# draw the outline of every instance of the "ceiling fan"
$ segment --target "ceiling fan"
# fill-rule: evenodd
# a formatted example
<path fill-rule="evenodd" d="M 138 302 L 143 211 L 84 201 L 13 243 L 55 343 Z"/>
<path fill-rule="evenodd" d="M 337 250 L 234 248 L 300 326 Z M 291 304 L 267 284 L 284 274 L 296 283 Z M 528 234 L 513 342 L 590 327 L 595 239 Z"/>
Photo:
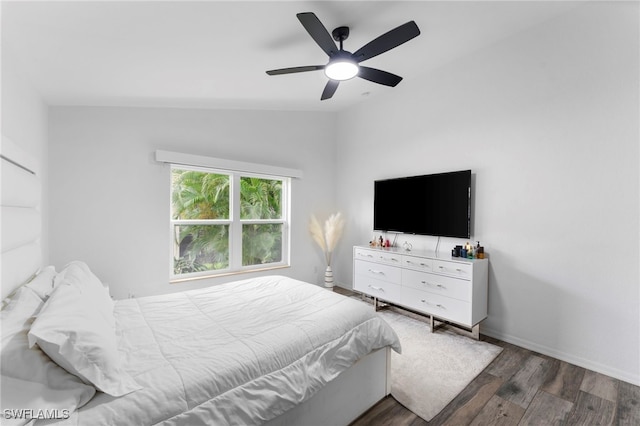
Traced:
<path fill-rule="evenodd" d="M 265 71 L 269 75 L 278 75 L 320 70 L 324 70 L 325 74 L 329 79 L 322 93 L 321 100 L 329 99 L 334 95 L 340 82 L 357 76 L 366 80 L 383 85 L 394 87 L 403 79 L 399 76 L 377 69 L 359 65 L 362 62 L 394 48 L 412 39 L 421 33 L 414 21 L 410 21 L 391 30 L 368 43 L 353 53 L 343 50 L 343 41 L 349 37 L 349 27 L 343 26 L 337 28 L 332 31 L 331 35 L 314 13 L 306 12 L 296 15 L 303 26 L 314 40 L 329 57 L 329 62 L 325 65 L 313 65 L 287 68 Z M 339 42 L 339 50 L 337 47 L 334 40 Z"/>

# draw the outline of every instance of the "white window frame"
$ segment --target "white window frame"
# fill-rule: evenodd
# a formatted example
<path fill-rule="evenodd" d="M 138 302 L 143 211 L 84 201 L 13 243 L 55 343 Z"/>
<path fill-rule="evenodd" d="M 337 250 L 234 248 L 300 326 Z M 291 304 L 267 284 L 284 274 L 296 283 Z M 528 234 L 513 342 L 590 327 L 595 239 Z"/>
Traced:
<path fill-rule="evenodd" d="M 210 173 L 228 175 L 230 179 L 230 219 L 202 220 L 175 220 L 170 216 L 170 224 L 169 228 L 170 236 L 170 282 L 175 283 L 199 279 L 290 267 L 290 233 L 291 211 L 291 177 L 215 168 L 185 165 L 171 163 L 171 170 L 176 169 L 192 170 Z M 174 274 L 174 228 L 176 224 L 229 225 L 229 267 L 224 269 L 178 274 Z M 280 180 L 282 184 L 281 219 L 240 219 L 240 181 L 241 177 L 252 177 L 271 180 Z M 265 264 L 242 266 L 242 228 L 243 224 L 282 224 L 282 261 Z M 171 210 L 171 199 L 172 191 L 171 178 L 172 174 L 170 171 L 169 188 L 169 210 Z"/>

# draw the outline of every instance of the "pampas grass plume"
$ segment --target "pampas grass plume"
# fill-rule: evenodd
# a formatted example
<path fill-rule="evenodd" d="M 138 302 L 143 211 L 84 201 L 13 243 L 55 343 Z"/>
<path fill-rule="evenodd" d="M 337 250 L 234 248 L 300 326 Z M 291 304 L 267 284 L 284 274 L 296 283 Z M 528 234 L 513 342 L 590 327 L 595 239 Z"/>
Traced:
<path fill-rule="evenodd" d="M 323 231 L 317 218 L 312 214 L 309 226 L 310 232 L 314 240 L 324 252 L 328 267 L 331 265 L 331 256 L 340 238 L 341 238 L 344 227 L 344 219 L 340 212 L 332 214 L 325 222 Z"/>
<path fill-rule="evenodd" d="M 330 252 L 334 250 L 339 239 L 340 239 L 344 225 L 344 221 L 342 217 L 340 212 L 332 215 L 326 220 L 325 225 L 325 240 L 327 245 L 326 249 Z"/>
<path fill-rule="evenodd" d="M 313 214 L 310 221 L 309 229 L 313 239 L 320 246 L 323 251 L 326 251 L 326 247 L 322 228 L 317 218 Z"/>

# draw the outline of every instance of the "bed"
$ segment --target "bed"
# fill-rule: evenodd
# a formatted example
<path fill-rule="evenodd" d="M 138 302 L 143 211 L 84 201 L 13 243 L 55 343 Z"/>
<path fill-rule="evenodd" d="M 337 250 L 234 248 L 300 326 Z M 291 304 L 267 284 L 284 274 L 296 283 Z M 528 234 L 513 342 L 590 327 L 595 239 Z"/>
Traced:
<path fill-rule="evenodd" d="M 101 388 L 90 397 L 80 391 L 76 409 L 68 413 L 58 412 L 56 421 L 42 421 L 35 424 L 55 423 L 79 425 L 147 425 L 300 424 L 347 424 L 371 404 L 388 394 L 388 349 L 400 350 L 399 341 L 394 331 L 365 304 L 313 285 L 282 276 L 267 276 L 173 294 L 118 301 L 113 304 L 114 333 L 122 376 L 113 380 L 130 384 L 124 390 L 118 389 L 114 396 Z M 85 318 L 83 307 L 74 308 L 74 302 L 87 306 L 86 299 L 64 299 L 56 305 L 60 289 L 55 288 L 31 325 L 28 335 L 30 350 L 41 349 L 69 373 L 75 371 L 55 358 L 66 342 L 58 342 L 52 354 L 40 339 L 40 321 L 55 321 L 45 327 L 64 334 L 82 346 L 84 328 L 93 327 L 99 320 L 90 320 L 86 327 L 77 324 L 79 318 Z M 319 392 L 350 369 L 364 369 L 328 395 Z M 329 407 L 328 396 L 338 396 L 335 407 Z M 92 385 L 91 379 L 79 374 L 84 385 Z M 321 396 L 316 408 L 311 407 L 317 395 Z M 29 380 L 29 375 L 20 374 L 16 379 Z M 306 403 L 301 412 L 296 414 L 296 408 Z M 3 375 L 12 375 L 3 365 Z M 340 393 L 342 385 L 347 389 L 346 394 Z M 100 335 L 93 341 L 107 340 Z M 70 265 L 79 269 L 78 261 Z M 89 286 L 83 281 L 78 287 Z"/>
<path fill-rule="evenodd" d="M 282 276 L 266 276 L 167 295 L 112 301 L 108 290 L 83 262 L 72 262 L 59 271 L 49 265 L 34 275 L 32 258 L 37 251 L 38 239 L 31 235 L 28 241 L 8 244 L 3 235 L 3 262 L 11 256 L 11 269 L 3 273 L 3 297 L 10 293 L 2 305 L 2 424 L 125 425 L 222 425 L 226 424 L 313 425 L 346 425 L 390 392 L 390 350 L 401 351 L 396 333 L 368 305 L 317 286 Z M 37 209 L 32 201 L 20 208 Z M 7 204 L 3 193 L 3 214 Z"/>

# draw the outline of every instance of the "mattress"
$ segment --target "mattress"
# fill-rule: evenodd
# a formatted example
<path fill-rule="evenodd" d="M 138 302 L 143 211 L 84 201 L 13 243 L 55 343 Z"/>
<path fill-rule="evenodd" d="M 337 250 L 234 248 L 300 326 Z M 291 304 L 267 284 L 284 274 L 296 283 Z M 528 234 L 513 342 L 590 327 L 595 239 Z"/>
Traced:
<path fill-rule="evenodd" d="M 399 352 L 401 348 L 397 335 L 370 307 L 360 302 L 313 285 L 282 276 L 270 276 L 240 281 L 174 294 L 118 301 L 115 306 L 119 350 L 126 371 L 144 388 L 119 398 L 100 393 L 63 423 L 78 425 L 188 425 L 261 424 L 276 417 L 312 396 L 327 383 L 372 351 L 388 346 Z"/>

